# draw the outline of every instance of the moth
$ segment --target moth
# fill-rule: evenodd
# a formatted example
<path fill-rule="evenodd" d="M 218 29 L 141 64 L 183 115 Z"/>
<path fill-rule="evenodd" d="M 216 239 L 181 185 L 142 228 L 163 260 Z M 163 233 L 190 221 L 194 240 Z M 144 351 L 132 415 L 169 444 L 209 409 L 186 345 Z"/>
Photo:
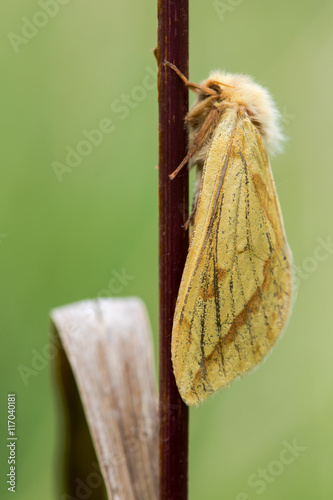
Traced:
<path fill-rule="evenodd" d="M 191 232 L 189 249 L 176 303 L 172 333 L 172 360 L 175 379 L 182 398 L 187 405 L 196 405 L 217 391 L 229 385 L 232 381 L 254 369 L 272 349 L 283 330 L 290 314 L 292 298 L 292 258 L 286 237 L 280 208 L 267 152 L 273 153 L 279 150 L 283 138 L 279 122 L 280 115 L 268 91 L 254 82 L 250 76 L 216 72 L 200 84 L 191 83 L 173 64 L 164 62 L 181 77 L 186 85 L 199 95 L 186 118 L 189 140 L 188 154 L 170 178 L 174 177 L 187 162 L 190 168 L 196 165 L 197 177 L 193 210 L 190 218 Z"/>

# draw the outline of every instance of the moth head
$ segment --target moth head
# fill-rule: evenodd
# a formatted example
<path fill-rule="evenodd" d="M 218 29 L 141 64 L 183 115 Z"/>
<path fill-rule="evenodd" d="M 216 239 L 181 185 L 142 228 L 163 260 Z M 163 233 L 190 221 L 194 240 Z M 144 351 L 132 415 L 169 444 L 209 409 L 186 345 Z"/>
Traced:
<path fill-rule="evenodd" d="M 258 84 L 248 75 L 225 73 L 227 72 L 213 71 L 210 76 L 194 89 L 198 93 L 198 97 L 190 111 L 187 120 L 191 128 L 191 120 L 195 128 L 200 125 L 213 107 L 223 109 L 224 106 L 237 106 L 240 108 L 245 109 L 251 121 L 257 128 L 261 134 L 268 150 L 272 155 L 280 151 L 282 143 L 285 139 L 281 130 L 281 116 L 268 90 Z"/>

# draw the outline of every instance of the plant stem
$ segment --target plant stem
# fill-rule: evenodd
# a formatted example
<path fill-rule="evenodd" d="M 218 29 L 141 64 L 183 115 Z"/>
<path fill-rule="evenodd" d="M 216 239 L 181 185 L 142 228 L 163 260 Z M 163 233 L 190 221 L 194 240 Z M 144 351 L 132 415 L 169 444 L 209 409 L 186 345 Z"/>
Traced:
<path fill-rule="evenodd" d="M 159 105 L 159 251 L 160 255 L 159 274 L 160 305 L 159 348 L 160 432 L 160 500 L 187 500 L 188 464 L 188 409 L 181 399 L 174 378 L 171 360 L 171 335 L 174 310 L 180 282 L 188 248 L 188 234 L 183 227 L 188 217 L 188 172 L 185 167 L 173 182 L 169 177 L 186 155 L 187 141 L 184 120 L 188 107 L 188 90 L 176 73 L 162 63 L 166 60 L 176 65 L 187 77 L 188 73 L 188 0 L 158 0 L 158 45 L 156 52 L 159 70 L 158 77 Z"/>

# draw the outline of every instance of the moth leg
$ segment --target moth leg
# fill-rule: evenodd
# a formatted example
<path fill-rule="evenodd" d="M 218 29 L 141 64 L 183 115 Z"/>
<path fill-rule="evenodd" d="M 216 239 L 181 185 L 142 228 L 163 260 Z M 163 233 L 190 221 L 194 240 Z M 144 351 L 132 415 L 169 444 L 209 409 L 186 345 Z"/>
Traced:
<path fill-rule="evenodd" d="M 208 95 L 212 95 L 215 96 L 217 95 L 217 91 L 209 87 L 194 83 L 188 80 L 182 72 L 173 64 L 168 61 L 164 60 L 164 65 L 169 67 L 180 77 L 187 87 L 188 87 L 195 92 L 200 93 L 198 92 L 203 92 Z"/>
<path fill-rule="evenodd" d="M 203 144 L 212 128 L 216 122 L 221 112 L 221 111 L 214 107 L 209 113 L 202 126 L 197 134 L 191 149 L 188 152 L 184 159 L 173 173 L 169 175 L 170 179 L 173 180 L 179 172 L 188 161 Z"/>
<path fill-rule="evenodd" d="M 172 181 L 175 178 L 180 171 L 194 154 L 196 152 L 197 148 L 197 146 L 193 145 L 192 149 L 190 150 L 182 161 L 176 169 L 176 170 L 169 175 L 169 177 Z"/>
<path fill-rule="evenodd" d="M 199 191 L 201 180 L 203 165 L 201 162 L 198 162 L 196 172 L 196 176 L 197 178 L 194 187 L 193 199 L 192 204 L 192 210 L 189 217 L 184 226 L 185 230 L 189 229 L 189 225 L 194 223 L 194 220 L 197 208 L 199 195 Z"/>
<path fill-rule="evenodd" d="M 193 201 L 193 207 L 191 213 L 184 226 L 185 230 L 188 230 L 190 224 L 192 223 L 195 216 L 196 211 L 197 207 L 197 199 Z"/>

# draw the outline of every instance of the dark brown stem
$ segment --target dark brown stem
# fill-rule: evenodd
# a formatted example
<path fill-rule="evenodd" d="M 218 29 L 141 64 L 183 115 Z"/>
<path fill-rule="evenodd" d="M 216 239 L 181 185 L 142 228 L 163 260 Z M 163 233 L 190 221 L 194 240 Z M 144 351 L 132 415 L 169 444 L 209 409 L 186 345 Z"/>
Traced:
<path fill-rule="evenodd" d="M 171 338 L 173 315 L 180 282 L 188 248 L 188 235 L 184 228 L 188 215 L 188 172 L 185 168 L 172 182 L 168 177 L 177 167 L 186 155 L 187 139 L 184 124 L 184 120 L 188 107 L 188 90 L 177 74 L 164 64 L 165 59 L 176 65 L 184 75 L 188 75 L 188 0 L 158 0 L 158 46 L 155 53 L 158 61 L 159 121 L 159 241 L 160 263 L 159 271 L 160 307 L 159 387 L 160 395 L 160 500 L 187 500 L 188 464 L 188 409 L 181 399 L 176 386 L 171 363 Z"/>

